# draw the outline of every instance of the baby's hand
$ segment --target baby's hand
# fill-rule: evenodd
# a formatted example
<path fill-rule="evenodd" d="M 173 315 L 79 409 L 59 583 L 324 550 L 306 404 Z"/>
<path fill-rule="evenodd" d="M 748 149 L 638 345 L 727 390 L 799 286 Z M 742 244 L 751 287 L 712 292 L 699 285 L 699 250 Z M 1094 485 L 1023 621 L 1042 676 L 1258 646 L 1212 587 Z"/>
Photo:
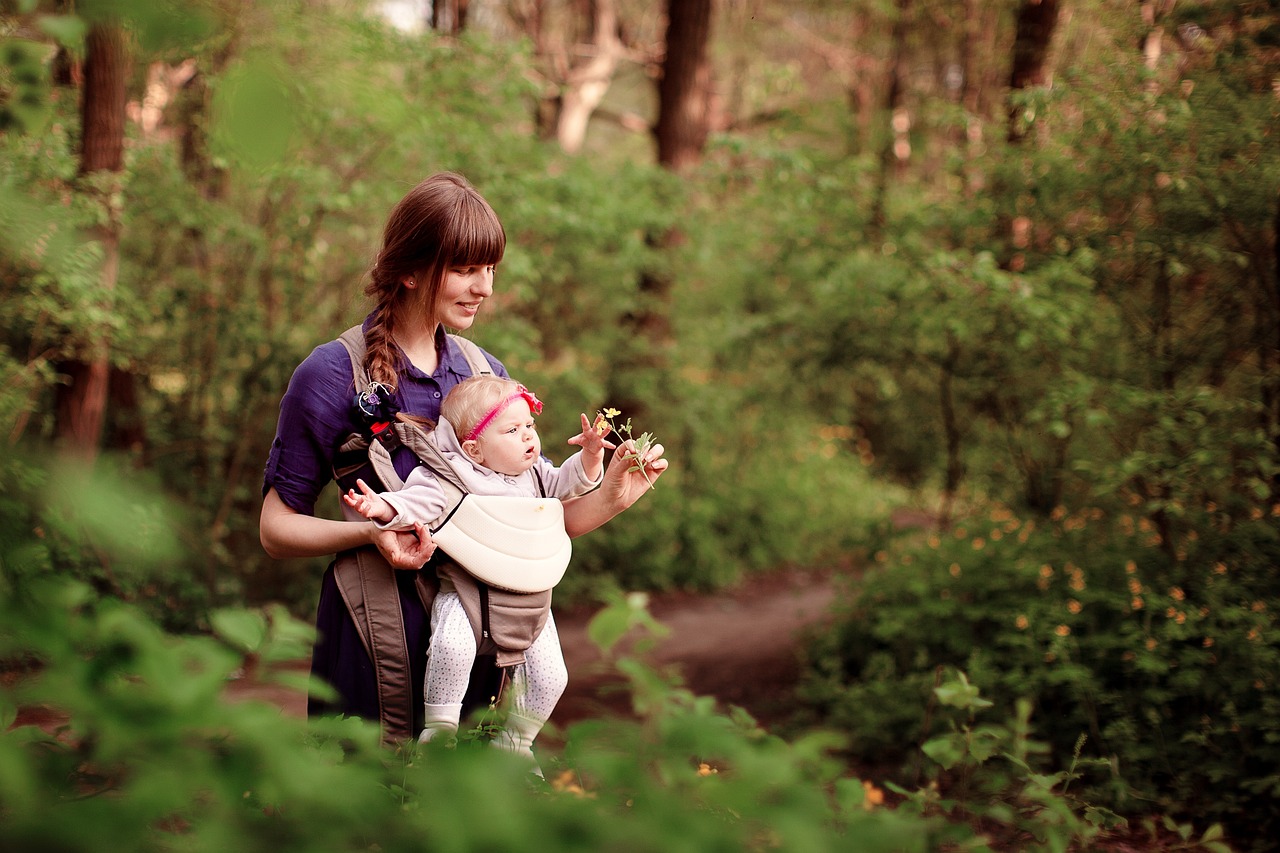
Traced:
<path fill-rule="evenodd" d="M 584 472 L 588 478 L 593 481 L 599 477 L 603 466 L 604 449 L 615 449 L 616 445 L 604 439 L 612 431 L 608 423 L 598 418 L 594 426 L 585 413 L 581 415 L 582 433 L 567 440 L 569 444 L 581 447 Z"/>
<path fill-rule="evenodd" d="M 354 488 L 342 497 L 344 501 L 368 520 L 388 522 L 395 517 L 395 510 L 361 479 L 357 479 L 357 486 L 362 494 L 357 494 Z"/>

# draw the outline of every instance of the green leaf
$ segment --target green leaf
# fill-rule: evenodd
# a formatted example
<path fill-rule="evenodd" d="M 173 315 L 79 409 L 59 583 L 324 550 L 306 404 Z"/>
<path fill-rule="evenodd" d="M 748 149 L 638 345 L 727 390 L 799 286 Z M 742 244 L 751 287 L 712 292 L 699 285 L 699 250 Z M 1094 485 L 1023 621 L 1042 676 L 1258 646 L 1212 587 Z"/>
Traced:
<path fill-rule="evenodd" d="M 967 751 L 965 738 L 956 732 L 931 739 L 922 745 L 921 749 L 930 758 L 939 764 L 945 769 L 950 769 L 960 763 L 964 758 Z"/>
<path fill-rule="evenodd" d="M 210 621 L 214 631 L 217 636 L 243 653 L 256 653 L 264 646 L 268 633 L 267 621 L 262 613 L 243 609 L 221 609 L 210 614 Z"/>

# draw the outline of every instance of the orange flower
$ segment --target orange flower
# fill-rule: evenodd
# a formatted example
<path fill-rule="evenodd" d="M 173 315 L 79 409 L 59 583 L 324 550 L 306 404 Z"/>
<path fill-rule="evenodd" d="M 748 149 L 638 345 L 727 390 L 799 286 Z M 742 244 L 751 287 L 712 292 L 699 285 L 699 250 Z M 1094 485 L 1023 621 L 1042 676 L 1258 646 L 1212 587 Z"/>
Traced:
<path fill-rule="evenodd" d="M 862 785 L 864 790 L 863 807 L 865 810 L 869 811 L 884 803 L 884 792 L 869 781 L 863 781 Z"/>

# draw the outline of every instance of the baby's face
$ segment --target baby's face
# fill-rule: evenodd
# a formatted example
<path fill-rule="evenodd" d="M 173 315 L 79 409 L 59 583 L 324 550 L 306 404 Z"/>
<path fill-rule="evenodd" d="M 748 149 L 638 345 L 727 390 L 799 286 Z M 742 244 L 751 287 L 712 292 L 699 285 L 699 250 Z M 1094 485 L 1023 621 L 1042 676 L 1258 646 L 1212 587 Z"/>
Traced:
<path fill-rule="evenodd" d="M 523 473 L 531 468 L 541 453 L 541 445 L 536 426 L 528 401 L 524 399 L 516 399 L 494 419 L 475 441 L 475 451 L 470 454 L 472 459 L 485 467 L 502 474 L 513 476 Z"/>

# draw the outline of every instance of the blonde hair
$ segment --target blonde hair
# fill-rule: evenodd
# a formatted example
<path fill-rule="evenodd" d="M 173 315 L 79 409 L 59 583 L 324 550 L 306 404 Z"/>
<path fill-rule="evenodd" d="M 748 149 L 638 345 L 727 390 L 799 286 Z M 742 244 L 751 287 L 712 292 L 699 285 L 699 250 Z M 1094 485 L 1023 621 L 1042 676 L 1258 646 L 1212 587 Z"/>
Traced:
<path fill-rule="evenodd" d="M 519 392 L 522 386 L 518 382 L 493 375 L 476 375 L 463 380 L 446 395 L 441 407 L 441 416 L 448 420 L 460 440 L 464 440 L 480 421 L 505 399 Z"/>
<path fill-rule="evenodd" d="M 365 366 L 372 380 L 394 389 L 398 383 L 393 335 L 394 329 L 412 311 L 423 312 L 428 323 L 436 324 L 434 313 L 437 296 L 449 268 L 498 264 L 505 253 L 506 236 L 500 221 L 490 205 L 462 175 L 442 171 L 423 180 L 398 202 L 389 215 L 384 231 L 382 247 L 373 266 L 365 293 L 375 299 L 375 309 L 367 333 Z M 406 288 L 404 282 L 408 277 L 417 280 L 417 288 Z"/>

